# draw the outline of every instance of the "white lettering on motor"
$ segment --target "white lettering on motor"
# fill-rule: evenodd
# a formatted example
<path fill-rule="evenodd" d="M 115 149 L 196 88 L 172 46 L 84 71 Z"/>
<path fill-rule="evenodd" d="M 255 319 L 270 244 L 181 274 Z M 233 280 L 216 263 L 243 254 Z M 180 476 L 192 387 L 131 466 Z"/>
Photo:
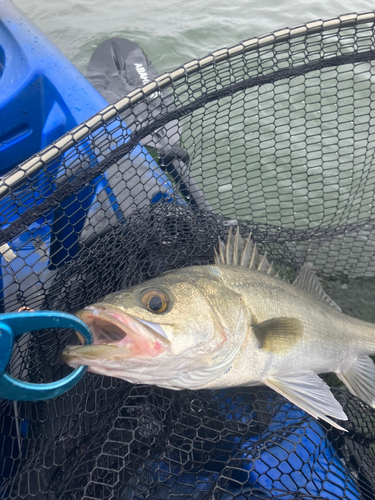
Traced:
<path fill-rule="evenodd" d="M 139 63 L 136 63 L 134 64 L 137 72 L 143 84 L 144 85 L 145 85 L 150 82 L 150 80 L 147 72 L 143 65 Z M 153 99 L 157 97 L 160 93 L 161 92 L 156 92 L 152 94 L 151 94 L 150 98 Z"/>

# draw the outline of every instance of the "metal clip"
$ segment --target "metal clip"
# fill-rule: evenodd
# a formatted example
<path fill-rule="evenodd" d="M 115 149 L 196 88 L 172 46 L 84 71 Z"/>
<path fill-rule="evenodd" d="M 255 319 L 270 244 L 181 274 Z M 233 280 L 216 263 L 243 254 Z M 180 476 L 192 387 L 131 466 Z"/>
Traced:
<path fill-rule="evenodd" d="M 93 341 L 92 333 L 86 324 L 78 318 L 72 315 L 66 313 L 54 311 L 37 311 L 33 312 L 25 312 L 9 313 L 0 315 L 0 398 L 10 399 L 16 401 L 38 401 L 56 397 L 67 391 L 79 381 L 87 370 L 87 366 L 82 366 L 76 369 L 66 377 L 58 381 L 40 384 L 27 382 L 14 378 L 7 373 L 5 371 L 11 357 L 15 338 L 27 332 L 33 331 L 46 328 L 68 328 L 73 329 L 80 333 L 84 339 L 84 344 L 91 344 Z"/>

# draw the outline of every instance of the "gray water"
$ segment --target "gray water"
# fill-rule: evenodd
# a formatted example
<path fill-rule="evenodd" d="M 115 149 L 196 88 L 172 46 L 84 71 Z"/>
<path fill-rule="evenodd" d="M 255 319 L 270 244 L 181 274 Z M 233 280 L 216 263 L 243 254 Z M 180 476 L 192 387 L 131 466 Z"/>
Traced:
<path fill-rule="evenodd" d="M 344 13 L 369 11 L 374 9 L 374 3 L 364 0 L 213 0 L 136 0 L 15 0 L 16 5 L 27 14 L 76 66 L 84 74 L 90 56 L 98 44 L 110 37 L 119 36 L 127 38 L 139 44 L 145 51 L 160 73 L 172 70 L 184 63 L 226 46 L 230 46 L 249 38 L 263 35 L 275 30 L 294 26 L 318 19 L 336 17 Z"/>

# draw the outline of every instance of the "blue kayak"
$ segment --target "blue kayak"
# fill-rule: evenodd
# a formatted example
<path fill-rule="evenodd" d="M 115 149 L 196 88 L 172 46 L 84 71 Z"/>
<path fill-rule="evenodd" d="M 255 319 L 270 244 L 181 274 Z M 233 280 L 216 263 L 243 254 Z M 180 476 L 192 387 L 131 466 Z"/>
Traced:
<path fill-rule="evenodd" d="M 65 133 L 107 106 L 107 102 L 99 93 L 74 66 L 14 4 L 7 0 L 0 0 L 0 176 L 4 174 L 53 142 Z"/>
<path fill-rule="evenodd" d="M 33 155 L 107 106 L 109 101 L 117 100 L 126 92 L 142 85 L 148 71 L 153 79 L 156 72 L 141 49 L 131 41 L 116 39 L 117 51 L 113 51 L 113 42 L 104 42 L 94 53 L 88 69 L 89 76 L 101 91 L 103 96 L 10 0 L 0 0 L 0 175 L 6 174 Z M 75 258 L 82 246 L 91 245 L 101 234 L 122 221 L 134 210 L 135 190 L 142 201 L 137 203 L 136 209 L 155 203 L 163 199 L 168 200 L 173 191 L 171 179 L 148 152 L 144 145 L 138 144 L 124 162 L 96 178 L 88 185 L 62 201 L 59 207 L 49 213 L 47 220 L 43 218 L 32 223 L 22 237 L 0 242 L 0 289 L 5 291 L 0 294 L 0 312 L 9 312 L 24 307 L 40 308 L 38 298 L 41 287 L 48 288 L 52 282 L 55 270 Z M 33 208 L 59 188 L 59 182 L 66 174 L 65 168 L 56 161 L 34 177 L 32 192 L 25 182 L 13 191 L 12 196 L 0 196 L 0 212 L 6 215 L 7 224 L 0 218 L 0 225 L 3 230 L 24 212 Z M 79 174 L 82 162 L 90 163 L 91 169 L 99 160 L 93 141 L 105 133 L 119 144 L 124 133 L 108 126 L 104 129 L 98 129 L 90 140 L 81 141 L 74 154 L 70 151 L 63 154 L 64 164 L 69 165 L 70 175 Z M 131 57 L 136 70 L 134 75 L 125 75 L 121 67 L 109 67 L 108 54 L 112 54 L 113 64 Z M 126 182 L 128 174 L 128 190 L 124 190 L 118 183 L 119 174 Z M 179 142 L 179 129 L 177 124 L 173 133 L 175 144 Z M 153 146 L 164 147 L 166 140 Z M 109 70 L 112 74 L 104 84 Z M 131 134 L 124 123 L 124 130 Z"/>

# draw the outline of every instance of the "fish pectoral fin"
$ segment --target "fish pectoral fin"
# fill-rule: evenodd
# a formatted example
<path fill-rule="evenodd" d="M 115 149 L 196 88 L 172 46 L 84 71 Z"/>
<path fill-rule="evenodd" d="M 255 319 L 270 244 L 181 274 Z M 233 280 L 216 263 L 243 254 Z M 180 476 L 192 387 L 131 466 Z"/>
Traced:
<path fill-rule="evenodd" d="M 358 397 L 374 408 L 375 406 L 375 366 L 371 358 L 366 355 L 364 355 L 357 358 L 353 363 L 349 364 L 336 373 L 337 375 L 343 383 L 344 383 L 351 393 Z"/>
<path fill-rule="evenodd" d="M 328 417 L 331 417 L 342 420 L 347 420 L 347 417 L 342 408 L 339 402 L 335 399 L 328 386 L 319 376 L 312 371 L 308 371 L 301 373 L 294 373 L 282 376 L 275 376 L 266 378 L 263 383 L 285 397 L 290 401 L 317 419 L 322 419 L 338 429 L 346 430 Z"/>
<path fill-rule="evenodd" d="M 299 319 L 288 317 L 281 317 L 279 318 L 272 318 L 252 327 L 254 333 L 258 341 L 260 348 L 276 354 L 284 354 L 291 350 L 298 342 L 302 338 L 304 329 L 303 324 Z"/>

